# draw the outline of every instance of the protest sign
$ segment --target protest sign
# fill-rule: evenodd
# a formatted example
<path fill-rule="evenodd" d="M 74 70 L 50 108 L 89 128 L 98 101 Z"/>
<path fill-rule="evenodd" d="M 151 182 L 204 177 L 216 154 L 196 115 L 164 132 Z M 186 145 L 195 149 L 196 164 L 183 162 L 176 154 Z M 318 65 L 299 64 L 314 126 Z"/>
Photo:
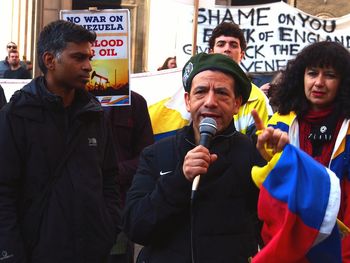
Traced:
<path fill-rule="evenodd" d="M 95 31 L 98 37 L 92 46 L 94 56 L 91 63 L 93 69 L 90 75 L 90 80 L 87 84 L 86 88 L 98 98 L 102 106 L 121 106 L 130 104 L 130 87 L 129 83 L 130 75 L 129 71 L 130 65 L 130 17 L 129 10 L 120 9 L 116 10 L 99 10 L 95 11 L 81 10 L 62 10 L 60 13 L 60 18 L 80 25 L 91 31 Z"/>
<path fill-rule="evenodd" d="M 337 41 L 343 44 L 346 48 L 350 49 L 350 15 L 337 18 L 323 19 L 306 13 L 283 2 L 279 2 L 261 5 L 237 6 L 203 6 L 201 0 L 198 12 L 197 37 L 197 52 L 209 52 L 208 42 L 214 28 L 222 22 L 232 22 L 238 24 L 243 31 L 248 44 L 245 53 L 245 57 L 240 64 L 244 71 L 253 73 L 266 72 L 275 72 L 285 67 L 286 63 L 296 55 L 302 48 L 311 43 L 326 40 Z M 173 36 L 169 36 L 169 40 L 175 39 L 175 48 L 171 47 L 168 53 L 173 49 L 177 59 L 177 64 L 182 67 L 192 54 L 192 29 L 194 8 L 192 1 L 169 0 L 163 7 L 170 6 L 168 10 L 164 11 L 167 15 L 168 32 L 173 32 Z M 164 22 L 164 15 L 153 12 L 150 20 L 153 32 L 160 32 Z M 160 50 L 149 46 L 149 57 L 157 53 L 154 49 Z M 156 3 L 162 5 L 161 0 Z M 161 44 L 165 45 L 165 38 Z"/>

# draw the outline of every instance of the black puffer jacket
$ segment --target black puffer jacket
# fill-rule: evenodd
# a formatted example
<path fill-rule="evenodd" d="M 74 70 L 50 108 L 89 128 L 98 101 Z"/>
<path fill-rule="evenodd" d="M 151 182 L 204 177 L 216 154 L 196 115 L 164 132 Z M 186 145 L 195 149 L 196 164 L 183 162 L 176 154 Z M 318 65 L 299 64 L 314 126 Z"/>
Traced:
<path fill-rule="evenodd" d="M 101 262 L 108 255 L 118 230 L 120 222 L 118 203 L 117 174 L 116 159 L 110 132 L 101 107 L 95 98 L 83 90 L 76 90 L 75 98 L 70 108 L 64 108 L 60 97 L 46 91 L 44 78 L 39 77 L 14 94 L 11 100 L 0 112 L 0 249 L 2 253 L 2 262 L 33 262 L 37 263 L 74 262 Z M 63 158 L 67 159 L 61 164 Z"/>
<path fill-rule="evenodd" d="M 211 262 L 215 263 L 222 262 L 248 262 L 248 257 L 254 255 L 257 251 L 257 229 L 256 208 L 258 191 L 251 179 L 251 169 L 260 159 L 250 140 L 245 136 L 236 131 L 232 123 L 225 133 L 215 137 L 212 141 L 210 152 L 218 154 L 218 160 L 211 165 L 207 174 L 201 176 L 192 211 L 193 221 L 193 247 L 196 263 Z M 179 130 L 176 135 L 156 143 L 146 148 L 141 157 L 139 167 L 127 196 L 127 205 L 125 210 L 123 222 L 125 231 L 133 241 L 145 246 L 141 252 L 138 262 L 166 263 L 179 262 L 184 263 L 191 262 L 191 207 L 190 203 L 191 183 L 185 179 L 182 169 L 184 157 L 189 150 L 194 148 L 192 126 Z"/>

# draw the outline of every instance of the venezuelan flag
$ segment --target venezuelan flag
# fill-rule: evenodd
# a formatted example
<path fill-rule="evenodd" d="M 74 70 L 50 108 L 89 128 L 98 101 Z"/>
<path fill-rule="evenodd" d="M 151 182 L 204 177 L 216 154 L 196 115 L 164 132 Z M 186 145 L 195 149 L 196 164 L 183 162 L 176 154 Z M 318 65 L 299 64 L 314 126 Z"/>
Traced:
<path fill-rule="evenodd" d="M 182 88 L 181 88 L 172 96 L 164 99 L 148 107 L 148 109 L 150 116 L 154 135 L 156 140 L 173 135 L 179 129 L 189 124 L 191 118 L 189 113 L 187 112 L 184 100 L 184 92 Z"/>
<path fill-rule="evenodd" d="M 252 176 L 254 181 L 260 189 L 260 194 L 258 204 L 258 216 L 264 222 L 262 231 L 262 235 L 265 245 L 257 255 L 252 259 L 252 263 L 308 263 L 316 263 L 341 262 L 341 245 L 339 232 L 336 223 L 340 202 L 340 191 L 339 180 L 334 173 L 314 160 L 304 152 L 289 144 L 284 148 L 283 152 L 274 155 L 271 161 L 264 167 L 253 167 Z"/>

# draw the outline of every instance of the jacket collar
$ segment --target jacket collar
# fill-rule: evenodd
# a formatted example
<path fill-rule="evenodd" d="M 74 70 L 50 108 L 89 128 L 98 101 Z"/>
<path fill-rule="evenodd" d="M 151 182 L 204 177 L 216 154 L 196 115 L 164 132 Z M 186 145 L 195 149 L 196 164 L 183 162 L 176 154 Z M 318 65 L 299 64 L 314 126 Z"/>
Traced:
<path fill-rule="evenodd" d="M 48 91 L 46 87 L 46 82 L 44 77 L 37 77 L 18 91 L 17 90 L 11 99 L 12 104 L 16 105 L 16 107 L 12 107 L 12 112 L 17 115 L 26 118 L 40 122 L 42 122 L 44 117 L 44 111 L 63 112 L 64 110 L 62 98 Z M 76 90 L 75 98 L 71 106 L 74 108 L 74 118 L 86 113 L 102 113 L 102 107 L 95 97 L 84 90 Z"/>
<path fill-rule="evenodd" d="M 215 142 L 223 139 L 232 137 L 233 135 L 237 133 L 237 131 L 234 124 L 234 121 L 231 121 L 231 122 L 227 128 L 221 133 L 214 136 L 212 140 L 212 141 L 216 141 Z M 193 146 L 196 146 L 194 138 L 193 124 L 191 121 L 191 124 L 185 127 L 184 126 L 185 134 L 185 140 Z"/>

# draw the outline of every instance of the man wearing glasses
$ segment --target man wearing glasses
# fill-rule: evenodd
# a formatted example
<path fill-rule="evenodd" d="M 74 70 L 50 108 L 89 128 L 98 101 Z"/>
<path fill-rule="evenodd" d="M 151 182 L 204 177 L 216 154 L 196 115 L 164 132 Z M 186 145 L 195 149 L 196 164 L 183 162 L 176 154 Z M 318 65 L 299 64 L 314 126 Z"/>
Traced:
<path fill-rule="evenodd" d="M 4 74 L 6 70 L 10 69 L 10 65 L 8 61 L 8 56 L 6 56 L 4 60 L 0 61 L 0 78 L 4 78 Z M 17 45 L 13 42 L 9 42 L 6 47 L 7 49 L 7 54 L 9 54 L 9 52 L 13 50 L 17 50 Z M 20 61 L 20 65 L 24 68 L 28 70 L 31 70 L 32 68 L 31 62 L 27 61 L 29 62 L 28 64 L 24 61 Z"/>

